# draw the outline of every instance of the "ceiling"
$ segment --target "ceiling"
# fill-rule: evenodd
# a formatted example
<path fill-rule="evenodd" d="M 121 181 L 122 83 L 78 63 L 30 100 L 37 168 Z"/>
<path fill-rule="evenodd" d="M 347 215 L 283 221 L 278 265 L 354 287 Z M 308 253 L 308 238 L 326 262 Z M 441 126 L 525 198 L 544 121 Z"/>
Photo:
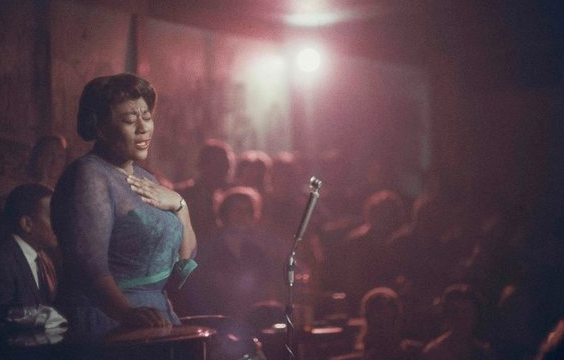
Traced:
<path fill-rule="evenodd" d="M 166 0 L 148 0 L 147 8 L 151 15 L 208 28 L 282 40 L 294 37 L 311 37 L 331 42 L 344 52 L 394 61 L 423 64 L 436 52 L 466 58 L 489 56 L 526 49 L 541 49 L 552 48 L 555 41 L 562 41 L 562 29 L 555 40 L 555 29 L 564 15 L 562 2 L 547 0 L 528 1 L 522 0 L 492 0 L 488 1 L 460 0 L 429 1 L 421 0 L 239 0 L 235 1 L 215 0 L 198 1 Z"/>
<path fill-rule="evenodd" d="M 437 54 L 458 59 L 465 64 L 495 63 L 499 67 L 517 54 L 546 54 L 553 57 L 556 48 L 558 60 L 562 51 L 564 35 L 564 2 L 556 0 L 379 0 L 144 0 L 119 1 L 115 0 L 82 0 L 110 4 L 115 7 L 135 8 L 139 13 L 202 28 L 282 41 L 307 38 L 328 42 L 332 47 L 343 53 L 396 62 L 426 65 L 433 62 Z"/>
<path fill-rule="evenodd" d="M 376 1 L 362 0 L 294 0 L 264 1 L 250 0 L 228 1 L 217 0 L 197 1 L 155 0 L 149 2 L 148 10 L 151 15 L 215 30 L 239 33 L 251 36 L 281 40 L 306 37 L 329 42 L 344 52 L 370 55 L 371 51 L 378 50 L 379 56 L 405 60 L 421 52 L 426 43 L 427 30 L 426 26 L 427 20 L 426 9 L 418 4 L 419 0 Z"/>

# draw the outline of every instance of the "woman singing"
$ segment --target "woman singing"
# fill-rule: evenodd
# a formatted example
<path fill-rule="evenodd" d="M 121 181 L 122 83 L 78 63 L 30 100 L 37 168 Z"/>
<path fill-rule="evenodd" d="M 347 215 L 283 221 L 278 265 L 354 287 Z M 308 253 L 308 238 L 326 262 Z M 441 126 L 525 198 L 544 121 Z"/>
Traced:
<path fill-rule="evenodd" d="M 60 302 L 68 317 L 71 332 L 85 340 L 101 340 L 106 332 L 118 326 L 141 327 L 157 327 L 180 324 L 163 289 L 173 269 L 193 268 L 196 264 L 191 260 L 196 248 L 196 241 L 185 202 L 179 194 L 159 184 L 151 174 L 134 163 L 147 158 L 155 125 L 153 113 L 157 96 L 151 84 L 132 73 L 94 78 L 84 87 L 80 100 L 77 118 L 77 132 L 85 141 L 95 141 L 92 150 L 69 165 L 57 184 L 52 203 L 52 223 L 62 251 L 65 276 L 61 291 Z"/>

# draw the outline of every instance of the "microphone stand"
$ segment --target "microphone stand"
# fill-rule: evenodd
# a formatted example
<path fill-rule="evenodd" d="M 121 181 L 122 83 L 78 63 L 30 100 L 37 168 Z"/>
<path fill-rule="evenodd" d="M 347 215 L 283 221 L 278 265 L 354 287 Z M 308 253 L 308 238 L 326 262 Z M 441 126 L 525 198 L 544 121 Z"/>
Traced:
<path fill-rule="evenodd" d="M 295 360 L 296 358 L 294 346 L 294 336 L 293 311 L 293 297 L 294 273 L 296 264 L 295 255 L 298 244 L 300 242 L 309 222 L 311 215 L 319 197 L 319 190 L 323 182 L 315 177 L 311 177 L 310 182 L 311 189 L 310 196 L 296 234 L 294 236 L 294 242 L 286 262 L 286 270 L 287 300 L 285 311 L 286 326 L 287 334 L 287 340 L 285 346 L 289 356 L 289 360 Z"/>

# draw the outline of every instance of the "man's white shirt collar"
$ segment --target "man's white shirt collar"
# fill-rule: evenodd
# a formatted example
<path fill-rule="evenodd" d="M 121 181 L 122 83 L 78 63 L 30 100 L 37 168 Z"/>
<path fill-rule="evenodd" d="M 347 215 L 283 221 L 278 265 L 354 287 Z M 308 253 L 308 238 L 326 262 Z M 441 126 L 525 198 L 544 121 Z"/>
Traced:
<path fill-rule="evenodd" d="M 38 272 L 36 260 L 38 255 L 36 251 L 24 240 L 19 236 L 15 234 L 11 234 L 21 249 L 31 269 L 37 286 L 39 287 Z"/>

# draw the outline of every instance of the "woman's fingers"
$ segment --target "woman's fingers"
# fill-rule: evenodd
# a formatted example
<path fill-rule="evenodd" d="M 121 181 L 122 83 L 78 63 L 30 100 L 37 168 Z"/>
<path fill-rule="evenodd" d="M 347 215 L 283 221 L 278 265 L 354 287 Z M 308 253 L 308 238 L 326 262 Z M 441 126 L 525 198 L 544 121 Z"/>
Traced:
<path fill-rule="evenodd" d="M 133 175 L 131 175 L 127 177 L 127 182 L 131 185 L 140 188 L 148 188 L 146 189 L 154 188 L 155 184 L 143 178 L 143 179 L 137 177 Z"/>
<path fill-rule="evenodd" d="M 145 314 L 149 324 L 153 327 L 161 327 L 166 325 L 169 323 L 164 318 L 156 309 L 152 308 L 143 308 Z"/>
<path fill-rule="evenodd" d="M 147 198 L 153 199 L 157 199 L 158 195 L 158 192 L 155 187 L 154 184 L 149 181 L 136 178 L 132 176 L 128 176 L 127 180 L 130 185 L 131 189 L 140 195 Z"/>
<path fill-rule="evenodd" d="M 153 308 L 147 307 L 136 307 L 131 310 L 127 317 L 126 325 L 137 327 L 163 327 L 171 324 L 161 315 L 159 311 Z"/>
<path fill-rule="evenodd" d="M 159 185 L 145 178 L 140 178 L 134 175 L 129 175 L 127 178 L 128 183 L 140 187 L 148 187 L 153 188 Z"/>
<path fill-rule="evenodd" d="M 145 197 L 141 197 L 141 199 L 142 201 L 151 205 L 157 207 L 158 203 L 158 202 L 150 198 Z"/>
<path fill-rule="evenodd" d="M 174 210 L 179 206 L 180 196 L 175 192 L 159 184 L 154 183 L 145 178 L 140 178 L 133 175 L 127 176 L 127 181 L 130 185 L 132 190 L 141 196 L 143 201 L 162 210 Z"/>

